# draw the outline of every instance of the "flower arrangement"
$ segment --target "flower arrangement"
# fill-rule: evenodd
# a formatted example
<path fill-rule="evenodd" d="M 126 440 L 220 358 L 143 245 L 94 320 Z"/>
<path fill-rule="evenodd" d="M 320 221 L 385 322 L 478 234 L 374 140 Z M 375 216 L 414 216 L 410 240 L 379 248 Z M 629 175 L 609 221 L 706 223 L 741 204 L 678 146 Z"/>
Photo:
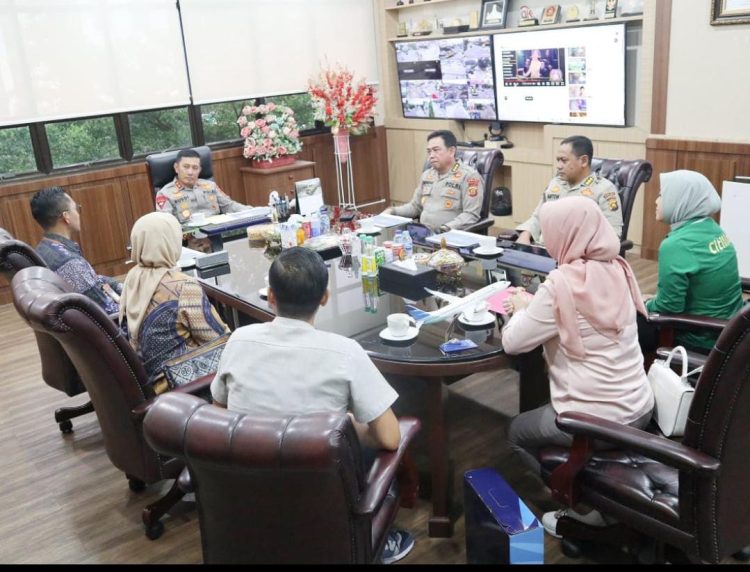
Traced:
<path fill-rule="evenodd" d="M 345 68 L 340 68 L 323 70 L 317 79 L 310 81 L 308 91 L 310 95 L 315 113 L 315 119 L 322 121 L 328 126 L 332 127 L 332 131 L 335 135 L 340 130 L 348 130 L 355 134 L 363 133 L 368 128 L 370 120 L 374 117 L 374 108 L 377 101 L 374 86 L 368 86 L 363 79 L 355 81 L 351 72 Z"/>
<path fill-rule="evenodd" d="M 302 146 L 296 121 L 293 110 L 288 107 L 270 103 L 256 106 L 252 105 L 245 105 L 236 123 L 241 127 L 241 136 L 245 138 L 244 149 L 243 153 L 244 157 L 261 161 L 272 161 L 276 159 L 293 155 L 299 152 Z"/>

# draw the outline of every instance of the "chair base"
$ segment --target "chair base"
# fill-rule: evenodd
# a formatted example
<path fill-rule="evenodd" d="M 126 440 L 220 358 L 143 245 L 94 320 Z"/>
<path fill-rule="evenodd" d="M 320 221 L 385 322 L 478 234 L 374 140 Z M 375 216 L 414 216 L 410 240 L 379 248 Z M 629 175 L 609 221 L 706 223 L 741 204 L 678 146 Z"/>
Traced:
<path fill-rule="evenodd" d="M 169 491 L 161 498 L 155 502 L 145 507 L 142 514 L 142 519 L 144 526 L 146 536 L 151 540 L 158 539 L 162 534 L 164 530 L 164 525 L 160 521 L 161 517 L 175 505 L 179 501 L 184 497 L 185 493 L 179 486 L 179 479 L 175 479 Z"/>
<path fill-rule="evenodd" d="M 90 401 L 80 406 L 59 408 L 55 412 L 54 417 L 59 426 L 61 432 L 65 434 L 72 432 L 73 428 L 71 419 L 90 413 L 94 411 L 93 403 Z"/>

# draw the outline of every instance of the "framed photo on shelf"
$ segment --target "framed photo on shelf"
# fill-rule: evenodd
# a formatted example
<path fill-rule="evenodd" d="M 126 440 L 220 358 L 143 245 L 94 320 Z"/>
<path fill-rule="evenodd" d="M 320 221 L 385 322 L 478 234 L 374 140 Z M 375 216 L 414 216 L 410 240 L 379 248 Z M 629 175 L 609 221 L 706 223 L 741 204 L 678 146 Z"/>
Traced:
<path fill-rule="evenodd" d="M 712 4 L 711 9 L 711 25 L 742 24 L 750 23 L 750 0 L 711 0 Z"/>
<path fill-rule="evenodd" d="M 644 0 L 623 0 L 620 16 L 630 16 L 639 15 L 643 14 Z"/>
<path fill-rule="evenodd" d="M 481 28 L 505 28 L 508 5 L 507 7 L 507 0 L 482 0 L 481 24 L 480 25 Z"/>
<path fill-rule="evenodd" d="M 606 0 L 604 19 L 608 19 L 615 18 L 617 14 L 617 8 L 618 0 Z"/>

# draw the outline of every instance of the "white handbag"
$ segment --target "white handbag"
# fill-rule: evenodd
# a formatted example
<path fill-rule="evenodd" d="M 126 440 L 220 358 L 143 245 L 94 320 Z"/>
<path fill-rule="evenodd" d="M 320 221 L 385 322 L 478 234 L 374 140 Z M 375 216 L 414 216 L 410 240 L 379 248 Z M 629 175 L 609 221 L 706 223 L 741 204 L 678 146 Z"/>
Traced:
<path fill-rule="evenodd" d="M 688 376 L 701 370 L 702 366 L 691 372 L 687 371 L 688 362 L 686 350 L 681 346 L 676 346 L 670 353 L 666 360 L 655 360 L 648 371 L 648 377 L 655 397 L 654 418 L 664 435 L 670 437 L 678 437 L 683 435 L 688 414 L 694 393 L 694 387 L 687 381 Z M 670 368 L 671 360 L 675 353 L 680 353 L 682 357 L 682 375 L 679 375 Z"/>

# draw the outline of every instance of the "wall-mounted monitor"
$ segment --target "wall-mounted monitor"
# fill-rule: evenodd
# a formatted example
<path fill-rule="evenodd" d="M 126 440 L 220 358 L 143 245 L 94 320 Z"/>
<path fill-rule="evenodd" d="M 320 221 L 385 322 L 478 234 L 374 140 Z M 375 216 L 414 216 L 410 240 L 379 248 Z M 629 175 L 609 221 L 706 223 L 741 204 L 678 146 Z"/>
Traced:
<path fill-rule="evenodd" d="M 495 97 L 494 68 L 492 58 L 492 39 L 490 35 L 396 42 L 395 46 L 401 98 L 404 118 L 436 118 L 474 120 L 497 120 L 497 110 Z"/>
<path fill-rule="evenodd" d="M 499 120 L 555 123 L 625 126 L 625 24 L 606 25 L 497 34 L 494 38 L 494 61 L 496 67 Z"/>

